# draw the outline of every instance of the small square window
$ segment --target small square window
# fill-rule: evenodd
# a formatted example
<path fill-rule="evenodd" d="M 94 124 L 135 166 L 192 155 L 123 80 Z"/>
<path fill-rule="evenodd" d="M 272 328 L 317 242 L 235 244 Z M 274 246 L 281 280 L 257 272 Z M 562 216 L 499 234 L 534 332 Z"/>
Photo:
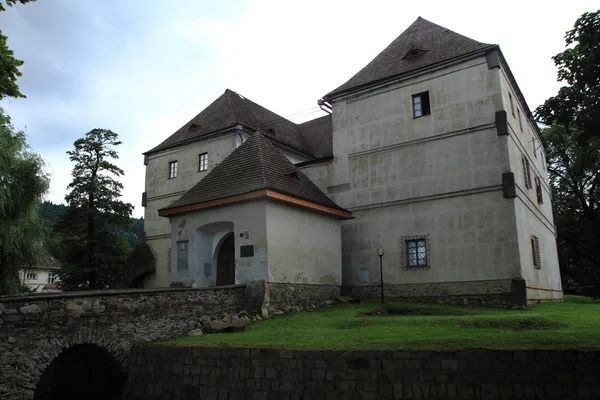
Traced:
<path fill-rule="evenodd" d="M 206 153 L 201 153 L 203 154 L 199 154 L 199 171 L 204 171 L 208 170 L 208 154 Z"/>
<path fill-rule="evenodd" d="M 27 272 L 26 275 L 26 279 L 30 280 L 34 280 L 37 279 L 37 273 L 33 272 Z"/>
<path fill-rule="evenodd" d="M 541 269 L 541 258 L 539 246 L 539 241 L 537 237 L 532 235 L 530 238 L 531 247 L 532 251 L 532 258 L 533 264 L 535 269 Z"/>
<path fill-rule="evenodd" d="M 542 190 L 541 181 L 539 177 L 535 177 L 536 192 L 538 204 L 543 204 L 543 194 Z"/>
<path fill-rule="evenodd" d="M 178 169 L 177 161 L 172 161 L 174 162 L 169 162 L 169 179 L 172 179 L 177 177 L 177 167 Z"/>
<path fill-rule="evenodd" d="M 431 111 L 430 106 L 429 92 L 424 92 L 412 96 L 413 117 L 416 118 L 427 115 L 430 115 Z"/>
<path fill-rule="evenodd" d="M 426 243 L 425 239 L 418 239 L 414 240 L 406 240 L 407 267 L 423 267 L 427 266 L 427 254 Z"/>

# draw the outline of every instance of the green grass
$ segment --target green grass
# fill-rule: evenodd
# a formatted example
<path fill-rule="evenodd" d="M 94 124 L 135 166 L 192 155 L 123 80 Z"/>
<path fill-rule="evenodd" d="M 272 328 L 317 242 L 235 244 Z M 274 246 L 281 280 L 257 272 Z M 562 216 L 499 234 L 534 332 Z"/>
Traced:
<path fill-rule="evenodd" d="M 564 303 L 548 303 L 536 305 L 526 310 L 511 310 L 430 304 L 423 304 L 387 301 L 384 306 L 405 309 L 432 309 L 425 316 L 413 315 L 419 311 L 408 312 L 403 315 L 389 315 L 369 316 L 364 314 L 383 308 L 377 301 L 364 301 L 360 304 L 340 304 L 310 312 L 292 313 L 250 325 L 245 331 L 234 333 L 206 335 L 198 337 L 182 337 L 159 343 L 176 346 L 252 347 L 309 350 L 382 350 L 386 349 L 409 350 L 451 351 L 469 349 L 494 349 L 498 350 L 539 349 L 562 350 L 573 349 L 600 350 L 600 302 L 576 296 L 567 296 Z"/>

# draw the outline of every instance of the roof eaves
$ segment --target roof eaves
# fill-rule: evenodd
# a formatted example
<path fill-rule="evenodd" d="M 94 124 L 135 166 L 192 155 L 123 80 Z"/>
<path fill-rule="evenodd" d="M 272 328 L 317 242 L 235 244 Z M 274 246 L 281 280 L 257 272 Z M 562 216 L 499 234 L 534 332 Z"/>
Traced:
<path fill-rule="evenodd" d="M 463 60 L 463 59 L 472 57 L 480 53 L 485 53 L 499 45 L 489 45 L 468 53 L 431 64 L 395 75 L 365 83 L 346 89 L 331 92 L 322 97 L 327 101 L 332 101 L 335 99 L 349 95 L 366 90 L 395 81 L 402 78 L 406 78 L 429 71 L 429 70 L 438 68 L 447 64 L 457 62 Z"/>
<path fill-rule="evenodd" d="M 224 134 L 236 131 L 235 130 L 237 123 L 229 127 L 219 130 L 207 133 L 206 134 L 183 141 L 174 143 L 171 145 L 166 146 L 162 148 L 157 149 L 158 146 L 146 152 L 142 153 L 142 155 L 148 155 L 153 154 L 171 149 L 178 147 L 184 146 L 192 143 L 204 140 L 223 134 Z"/>

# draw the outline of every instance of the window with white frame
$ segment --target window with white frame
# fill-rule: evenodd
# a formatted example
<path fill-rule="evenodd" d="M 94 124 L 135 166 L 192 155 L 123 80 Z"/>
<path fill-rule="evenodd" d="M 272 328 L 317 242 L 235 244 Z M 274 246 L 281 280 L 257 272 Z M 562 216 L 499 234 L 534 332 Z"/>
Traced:
<path fill-rule="evenodd" d="M 531 247 L 532 251 L 532 258 L 533 264 L 536 269 L 541 269 L 541 258 L 539 246 L 539 241 L 537 237 L 533 235 L 530 238 Z"/>
<path fill-rule="evenodd" d="M 37 278 L 37 273 L 35 272 L 27 272 L 26 275 L 26 279 L 29 280 L 36 280 Z"/>
<path fill-rule="evenodd" d="M 169 162 L 169 179 L 171 179 L 176 178 L 177 174 L 177 167 L 178 169 L 177 161 L 171 161 L 173 162 Z"/>
<path fill-rule="evenodd" d="M 206 153 L 201 153 L 203 154 L 199 154 L 199 171 L 206 171 L 208 168 L 208 154 Z"/>
<path fill-rule="evenodd" d="M 53 272 L 50 272 L 48 275 L 48 279 L 47 283 L 50 284 L 56 283 L 55 282 L 57 277 L 57 274 Z"/>
<path fill-rule="evenodd" d="M 420 117 L 431 114 L 430 101 L 429 96 L 429 92 L 423 92 L 412 96 L 413 116 L 415 118 Z"/>

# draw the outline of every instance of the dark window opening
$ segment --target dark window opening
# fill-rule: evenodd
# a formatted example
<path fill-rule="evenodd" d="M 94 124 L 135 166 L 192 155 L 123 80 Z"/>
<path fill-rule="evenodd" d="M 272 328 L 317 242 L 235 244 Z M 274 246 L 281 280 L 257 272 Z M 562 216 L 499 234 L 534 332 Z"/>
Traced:
<path fill-rule="evenodd" d="M 528 160 L 526 157 L 522 157 L 523 172 L 524 176 L 525 187 L 529 189 L 530 188 L 532 187 L 531 178 L 531 174 L 530 165 Z"/>
<path fill-rule="evenodd" d="M 532 258 L 533 264 L 536 269 L 540 269 L 541 267 L 541 258 L 539 246 L 539 241 L 537 237 L 535 236 L 531 236 L 530 240 L 532 252 Z"/>
<path fill-rule="evenodd" d="M 429 92 L 424 92 L 412 96 L 413 116 L 415 118 L 427 115 L 430 115 L 431 111 L 430 106 Z"/>
<path fill-rule="evenodd" d="M 543 204 L 543 194 L 542 190 L 541 181 L 539 177 L 535 177 L 536 192 L 538 204 Z"/>
<path fill-rule="evenodd" d="M 513 100 L 512 96 L 509 92 L 509 97 L 511 112 L 513 116 L 514 118 L 515 116 L 515 114 Z"/>
<path fill-rule="evenodd" d="M 425 239 L 418 239 L 414 240 L 406 240 L 407 258 L 407 263 L 408 267 L 422 267 L 427 266 L 427 258 L 426 243 Z"/>

